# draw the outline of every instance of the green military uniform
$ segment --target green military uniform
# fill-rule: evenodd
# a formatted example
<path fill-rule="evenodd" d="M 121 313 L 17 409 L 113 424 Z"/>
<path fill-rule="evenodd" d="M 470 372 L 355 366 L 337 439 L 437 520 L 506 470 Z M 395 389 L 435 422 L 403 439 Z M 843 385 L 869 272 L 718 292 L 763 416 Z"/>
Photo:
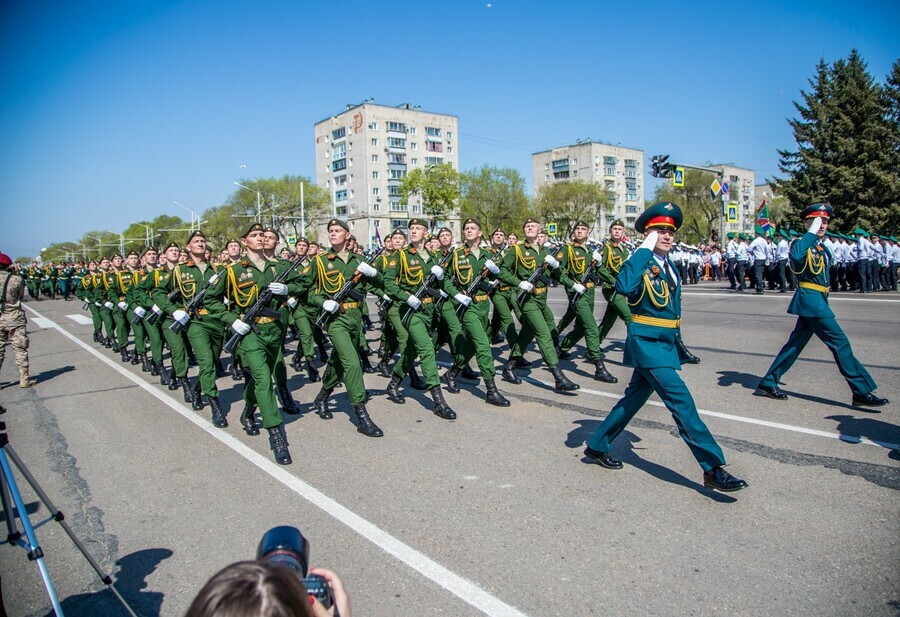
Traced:
<path fill-rule="evenodd" d="M 615 323 L 617 318 L 622 319 L 626 325 L 631 323 L 632 316 L 626 299 L 616 292 L 615 282 L 623 264 L 629 257 L 628 250 L 619 243 L 615 243 L 610 239 L 605 242 L 601 254 L 603 258 L 596 271 L 602 282 L 602 292 L 607 302 L 607 307 L 599 326 L 600 346 Z M 615 221 L 614 225 L 621 222 Z"/>
<path fill-rule="evenodd" d="M 137 284 L 132 288 L 132 311 L 143 313 L 141 322 L 141 326 L 149 340 L 151 359 L 151 375 L 156 376 L 162 376 L 163 385 L 168 384 L 168 377 L 163 360 L 164 335 L 162 331 L 162 324 L 158 319 L 151 325 L 145 317 L 151 311 L 155 303 L 151 296 L 152 290 L 160 285 L 160 279 L 165 270 L 157 268 L 150 269 L 145 267 L 139 271 Z"/>
<path fill-rule="evenodd" d="M 408 335 L 404 328 L 402 332 L 403 340 L 401 345 L 400 334 L 396 328 L 393 320 L 389 319 L 389 312 L 395 303 L 388 295 L 382 292 L 379 302 L 380 306 L 379 313 L 382 331 L 379 349 L 380 361 L 376 369 L 383 377 L 390 377 L 389 363 L 397 349 L 405 347 Z M 380 273 L 384 273 L 388 264 L 392 259 L 396 259 L 396 251 L 384 251 L 375 261 L 373 265 Z"/>
<path fill-rule="evenodd" d="M 130 325 L 126 317 L 127 307 L 125 302 L 127 292 L 134 283 L 133 274 L 124 266 L 122 270 L 112 271 L 105 278 L 107 285 L 107 299 L 113 306 L 109 308 L 115 327 L 118 350 L 121 352 L 123 361 L 129 359 L 127 348 L 130 330 Z M 126 305 L 125 309 L 121 309 L 122 303 Z"/>
<path fill-rule="evenodd" d="M 445 299 L 436 301 L 440 307 L 440 312 L 435 311 L 435 326 L 433 339 L 436 351 L 446 343 L 449 343 L 451 355 L 457 355 L 465 345 L 466 338 L 459 320 L 456 314 L 454 304 Z M 452 249 L 441 249 L 438 254 L 442 258 L 447 257 Z"/>
<path fill-rule="evenodd" d="M 112 348 L 113 352 L 118 353 L 120 349 L 118 342 L 118 334 L 113 311 L 116 310 L 115 302 L 111 301 L 110 296 L 114 291 L 117 283 L 116 278 L 116 271 L 109 269 L 106 271 L 100 271 L 100 284 L 97 288 L 98 293 L 95 294 L 95 300 L 100 303 L 99 310 L 106 334 L 107 346 Z"/>
<path fill-rule="evenodd" d="M 98 307 L 94 300 L 94 282 L 95 278 L 94 274 L 88 271 L 81 278 L 80 283 L 76 288 L 76 295 L 82 302 L 86 302 L 92 318 L 93 328 L 93 338 L 94 342 L 101 342 L 102 334 L 102 322 Z"/>
<path fill-rule="evenodd" d="M 183 330 L 179 333 L 172 332 L 171 327 L 174 322 L 173 315 L 175 311 L 184 309 L 184 305 L 179 292 L 172 279 L 173 268 L 169 265 L 154 272 L 154 285 L 149 293 L 155 308 L 163 317 L 161 326 L 162 332 L 170 350 L 170 358 L 172 370 L 168 378 L 170 391 L 176 389 L 180 383 L 183 389 L 185 402 L 190 402 L 192 398 L 189 381 L 187 380 L 189 364 L 187 346 L 187 333 Z"/>
<path fill-rule="evenodd" d="M 494 307 L 490 332 L 492 341 L 502 331 L 510 350 L 519 336 L 513 316 L 514 312 L 519 312 L 519 308 L 515 303 L 515 296 L 519 290 L 501 281 L 491 296 L 492 303 Z M 504 251 L 495 250 L 493 258 L 499 265 L 510 249 Z"/>
<path fill-rule="evenodd" d="M 57 281 L 60 293 L 63 295 L 64 299 L 68 302 L 72 287 L 72 280 L 75 269 L 67 264 L 59 268 Z"/>

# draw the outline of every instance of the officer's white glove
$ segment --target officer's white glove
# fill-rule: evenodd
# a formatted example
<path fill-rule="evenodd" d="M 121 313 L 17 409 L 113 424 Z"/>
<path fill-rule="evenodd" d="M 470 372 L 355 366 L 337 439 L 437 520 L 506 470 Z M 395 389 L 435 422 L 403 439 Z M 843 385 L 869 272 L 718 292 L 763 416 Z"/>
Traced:
<path fill-rule="evenodd" d="M 559 267 L 559 262 L 551 255 L 546 255 L 544 259 L 544 262 L 549 265 L 552 269 L 555 269 Z"/>
<path fill-rule="evenodd" d="M 238 334 L 243 336 L 247 334 L 251 331 L 250 325 L 240 319 L 236 319 L 231 325 L 231 328 Z"/>
<path fill-rule="evenodd" d="M 382 300 L 386 303 L 390 304 L 393 301 L 391 297 L 386 294 L 385 293 L 382 297 Z"/>
<path fill-rule="evenodd" d="M 808 228 L 808 233 L 817 234 L 817 233 L 821 227 L 822 223 L 822 217 L 815 217 L 809 229 Z"/>
<path fill-rule="evenodd" d="M 592 254 L 592 260 L 597 263 L 601 263 L 602 261 L 602 255 L 599 251 L 594 251 Z"/>
<path fill-rule="evenodd" d="M 522 281 L 518 286 L 519 289 L 526 292 L 531 292 L 534 288 L 533 284 L 527 281 Z"/>
<path fill-rule="evenodd" d="M 472 303 L 472 299 L 464 294 L 459 293 L 454 295 L 454 299 L 459 303 L 467 307 Z"/>
<path fill-rule="evenodd" d="M 186 326 L 191 317 L 184 311 L 179 309 L 173 312 L 173 319 L 178 322 L 182 324 L 182 326 Z"/>
<path fill-rule="evenodd" d="M 163 313 L 162 309 L 161 309 L 155 304 L 154 304 L 151 309 L 156 314 L 161 316 Z"/>
<path fill-rule="evenodd" d="M 268 285 L 267 289 L 275 295 L 285 296 L 288 292 L 288 288 L 286 284 L 277 282 L 273 282 Z"/>
<path fill-rule="evenodd" d="M 146 314 L 146 310 L 141 307 L 137 306 L 139 307 L 135 307 L 134 312 L 138 317 L 143 318 Z"/>
<path fill-rule="evenodd" d="M 431 267 L 431 272 L 437 280 L 443 280 L 444 274 L 443 269 L 439 266 L 436 265 Z"/>
<path fill-rule="evenodd" d="M 127 303 L 123 302 L 120 302 L 116 305 L 123 311 L 127 311 L 128 306 Z"/>
<path fill-rule="evenodd" d="M 580 283 L 576 282 L 573 286 L 572 288 L 577 294 L 581 294 L 585 293 L 586 289 L 586 287 Z"/>
<path fill-rule="evenodd" d="M 219 274 L 215 273 L 209 278 L 208 284 L 211 288 L 211 286 L 216 284 L 219 278 Z"/>
<path fill-rule="evenodd" d="M 414 310 L 416 310 L 422 305 L 421 301 L 415 295 L 410 295 L 406 301 L 407 305 Z"/>
<path fill-rule="evenodd" d="M 649 232 L 646 237 L 643 241 L 639 248 L 643 248 L 653 250 L 656 246 L 658 238 L 658 232 L 654 230 Z"/>
<path fill-rule="evenodd" d="M 440 298 L 445 300 L 450 296 L 443 290 L 439 290 L 439 292 Z"/>
<path fill-rule="evenodd" d="M 364 262 L 362 262 L 357 266 L 356 271 L 360 273 L 366 277 L 373 277 L 377 275 L 377 271 L 374 267 Z"/>
<path fill-rule="evenodd" d="M 111 302 L 107 301 L 108 302 L 105 302 L 103 306 L 111 310 L 115 307 L 114 306 Z"/>
<path fill-rule="evenodd" d="M 101 307 L 102 305 L 98 302 L 95 301 L 94 303 L 96 307 Z"/>
<path fill-rule="evenodd" d="M 323 302 L 323 310 L 331 314 L 335 313 L 339 309 L 339 305 L 335 300 L 328 299 Z"/>
<path fill-rule="evenodd" d="M 492 260 L 488 259 L 484 264 L 487 269 L 491 273 L 495 275 L 499 273 L 499 268 Z"/>
<path fill-rule="evenodd" d="M 298 301 L 293 297 L 289 297 L 286 302 L 289 307 L 291 310 L 295 309 L 298 303 Z"/>

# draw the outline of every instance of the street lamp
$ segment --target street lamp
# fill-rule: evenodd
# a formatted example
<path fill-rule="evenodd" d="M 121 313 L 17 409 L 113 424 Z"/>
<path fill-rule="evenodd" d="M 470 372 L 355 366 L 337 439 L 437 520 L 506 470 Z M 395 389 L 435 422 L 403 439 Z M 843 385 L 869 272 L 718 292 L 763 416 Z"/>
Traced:
<path fill-rule="evenodd" d="M 194 211 L 182 205 L 176 201 L 172 202 L 179 207 L 187 211 L 191 214 L 191 232 L 195 231 L 194 230 L 195 220 L 199 218 Z M 199 224 L 198 227 L 199 229 Z"/>
<path fill-rule="evenodd" d="M 146 232 L 145 239 L 145 246 L 149 248 L 152 244 L 152 241 L 155 236 L 153 233 L 153 228 L 140 222 L 132 221 L 131 224 L 137 224 L 141 226 L 145 227 Z"/>
<path fill-rule="evenodd" d="M 252 189 L 240 183 L 235 181 L 232 183 L 239 187 L 257 194 L 257 218 L 256 216 L 257 223 L 261 223 L 261 195 L 260 191 Z"/>

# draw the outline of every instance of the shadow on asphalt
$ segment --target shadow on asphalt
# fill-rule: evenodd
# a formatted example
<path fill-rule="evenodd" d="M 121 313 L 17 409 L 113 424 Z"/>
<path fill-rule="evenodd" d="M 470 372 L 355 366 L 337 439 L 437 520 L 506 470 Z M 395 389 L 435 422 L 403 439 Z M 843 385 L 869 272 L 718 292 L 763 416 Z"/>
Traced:
<path fill-rule="evenodd" d="M 858 418 L 846 415 L 832 415 L 825 418 L 837 422 L 836 430 L 841 434 L 842 438 L 846 436 L 848 441 L 854 437 L 863 437 L 876 442 L 900 443 L 900 427 L 883 421 L 869 418 Z"/>
<path fill-rule="evenodd" d="M 759 376 L 736 371 L 718 371 L 718 385 L 721 387 L 727 387 L 737 384 L 742 386 L 747 389 L 755 390 L 761 379 Z"/>
<path fill-rule="evenodd" d="M 41 503 L 37 501 L 31 503 L 25 504 L 26 515 L 29 517 L 39 511 L 41 507 Z M 7 519 L 5 511 L 0 510 L 0 523 L 5 523 Z M 10 505 L 13 509 L 13 518 L 18 519 L 19 517 L 14 505 L 11 503 Z M 21 524 L 17 522 L 17 527 Z M 19 531 L 23 531 L 20 528 Z"/>
<path fill-rule="evenodd" d="M 162 561 L 172 556 L 173 552 L 168 549 L 156 548 L 138 551 L 120 558 L 116 563 L 119 569 L 114 581 L 115 587 L 136 613 L 144 617 L 148 617 L 160 615 L 164 597 L 164 593 L 146 590 L 146 578 L 153 573 Z M 73 595 L 61 600 L 61 606 L 66 617 L 94 617 L 98 615 L 111 616 L 127 616 L 128 613 L 111 590 L 104 586 L 102 590 L 94 593 Z M 46 617 L 52 617 L 55 613 L 51 610 Z M 103 584 L 98 581 L 97 585 Z"/>
<path fill-rule="evenodd" d="M 70 372 L 75 371 L 75 367 L 71 365 L 67 365 L 49 370 L 32 376 L 38 383 L 42 383 L 60 375 Z"/>

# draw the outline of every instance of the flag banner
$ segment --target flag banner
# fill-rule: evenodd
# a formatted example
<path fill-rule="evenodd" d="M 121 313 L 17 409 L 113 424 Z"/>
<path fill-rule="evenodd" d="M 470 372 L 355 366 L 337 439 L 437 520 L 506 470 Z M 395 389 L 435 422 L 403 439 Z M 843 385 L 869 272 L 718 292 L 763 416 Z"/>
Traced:
<path fill-rule="evenodd" d="M 774 225 L 770 222 L 768 210 L 767 199 L 764 198 L 760 206 L 756 212 L 756 232 L 765 235 L 765 236 L 774 235 L 775 232 Z"/>

